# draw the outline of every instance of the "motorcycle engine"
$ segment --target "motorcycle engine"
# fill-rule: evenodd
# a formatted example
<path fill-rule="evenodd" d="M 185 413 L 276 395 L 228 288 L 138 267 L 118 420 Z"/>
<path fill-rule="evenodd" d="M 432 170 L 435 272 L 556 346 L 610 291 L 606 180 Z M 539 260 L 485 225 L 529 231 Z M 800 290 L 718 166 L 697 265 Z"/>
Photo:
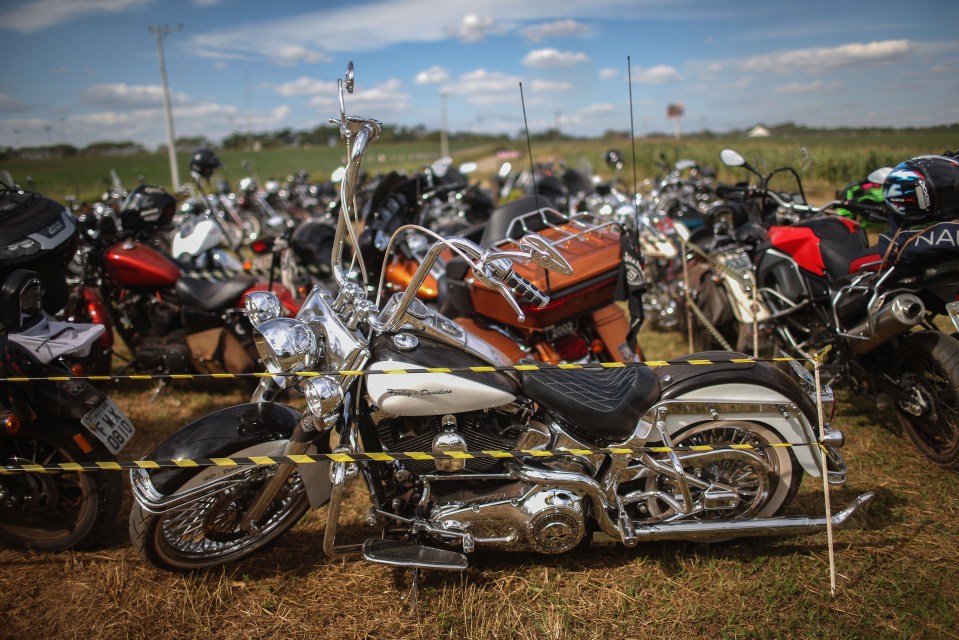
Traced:
<path fill-rule="evenodd" d="M 387 451 L 406 452 L 441 450 L 453 451 L 512 450 L 525 428 L 510 421 L 509 416 L 478 412 L 453 416 L 434 416 L 401 418 L 385 421 L 376 426 L 380 441 Z M 417 475 L 429 474 L 439 471 L 463 471 L 471 473 L 489 473 L 497 470 L 501 463 L 495 459 L 470 459 L 462 461 L 466 464 L 457 468 L 444 465 L 439 461 L 407 461 L 403 464 L 409 471 Z"/>
<path fill-rule="evenodd" d="M 462 480 L 451 474 L 447 479 L 430 481 L 432 504 L 429 520 L 436 528 L 470 534 L 477 546 L 516 550 L 529 550 L 546 554 L 564 553 L 580 543 L 587 533 L 585 495 L 573 489 L 553 487 L 510 479 Z M 528 424 L 518 423 L 507 413 L 478 413 L 386 420 L 376 426 L 380 440 L 386 450 L 395 452 L 512 450 L 544 444 L 536 439 L 549 439 L 545 426 L 531 428 Z M 403 461 L 404 469 L 418 475 L 443 475 L 447 472 L 478 474 L 495 474 L 505 472 L 503 459 L 485 459 Z M 589 472 L 588 462 L 573 460 L 555 462 L 557 471 Z"/>
<path fill-rule="evenodd" d="M 531 550 L 545 554 L 560 554 L 571 550 L 583 540 L 587 531 L 583 496 L 574 490 L 515 482 L 490 495 L 484 495 L 471 488 L 438 495 L 436 500 L 443 500 L 433 510 L 430 520 L 434 526 L 470 533 L 477 546 L 501 548 L 509 550 Z"/>

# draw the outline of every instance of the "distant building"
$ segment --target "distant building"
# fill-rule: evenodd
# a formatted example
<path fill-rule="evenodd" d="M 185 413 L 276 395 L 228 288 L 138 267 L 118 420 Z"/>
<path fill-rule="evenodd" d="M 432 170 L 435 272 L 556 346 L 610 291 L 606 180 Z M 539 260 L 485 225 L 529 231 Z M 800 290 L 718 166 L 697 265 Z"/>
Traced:
<path fill-rule="evenodd" d="M 768 129 L 767 129 L 761 125 L 757 125 L 747 132 L 747 136 L 751 138 L 768 137 L 771 135 Z"/>

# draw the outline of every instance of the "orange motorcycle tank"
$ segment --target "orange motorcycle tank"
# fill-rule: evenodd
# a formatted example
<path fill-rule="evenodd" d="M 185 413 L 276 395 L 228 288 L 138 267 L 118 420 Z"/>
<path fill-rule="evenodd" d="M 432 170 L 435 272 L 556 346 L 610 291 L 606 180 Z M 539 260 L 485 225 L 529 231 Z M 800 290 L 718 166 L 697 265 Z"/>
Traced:
<path fill-rule="evenodd" d="M 124 287 L 147 287 L 164 288 L 174 286 L 182 273 L 174 262 L 164 255 L 138 242 L 118 243 L 107 249 L 104 263 L 106 272 L 115 283 Z"/>
<path fill-rule="evenodd" d="M 554 245 L 574 270 L 571 276 L 548 273 L 536 263 L 514 264 L 514 271 L 549 295 L 550 301 L 542 310 L 521 302 L 526 318 L 525 323 L 519 323 L 515 312 L 499 293 L 474 281 L 469 291 L 473 307 L 478 313 L 505 324 L 540 329 L 608 305 L 613 301 L 620 258 L 619 232 L 608 227 L 564 240 L 564 232 L 576 233 L 575 228 L 567 229 L 564 224 L 562 229 L 549 228 L 539 233 L 548 240 L 556 241 Z M 504 250 L 517 250 L 514 244 L 508 243 L 497 248 Z"/>
<path fill-rule="evenodd" d="M 385 281 L 387 289 L 392 292 L 405 291 L 420 264 L 403 256 L 397 256 L 386 266 L 386 276 Z M 428 301 L 436 300 L 439 294 L 439 289 L 437 281 L 432 275 L 427 275 L 417 293 L 419 299 Z"/>

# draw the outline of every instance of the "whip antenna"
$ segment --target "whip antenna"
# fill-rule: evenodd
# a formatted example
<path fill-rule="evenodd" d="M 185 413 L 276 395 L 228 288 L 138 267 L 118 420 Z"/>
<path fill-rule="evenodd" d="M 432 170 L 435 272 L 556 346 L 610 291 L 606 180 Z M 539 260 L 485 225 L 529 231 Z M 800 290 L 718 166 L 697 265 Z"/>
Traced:
<path fill-rule="evenodd" d="M 531 143 L 524 98 L 522 82 L 519 82 L 519 86 L 524 122 L 524 127 L 528 151 L 532 184 L 534 198 L 537 209 L 540 209 L 538 190 L 535 180 L 535 171 L 531 147 Z"/>
<path fill-rule="evenodd" d="M 630 56 L 627 56 L 627 66 L 629 94 L 630 124 L 630 137 L 632 156 L 633 194 L 634 211 L 638 223 L 639 212 L 638 209 L 638 196 L 637 169 L 635 145 L 634 119 L 633 112 L 633 101 L 631 75 L 631 67 Z"/>

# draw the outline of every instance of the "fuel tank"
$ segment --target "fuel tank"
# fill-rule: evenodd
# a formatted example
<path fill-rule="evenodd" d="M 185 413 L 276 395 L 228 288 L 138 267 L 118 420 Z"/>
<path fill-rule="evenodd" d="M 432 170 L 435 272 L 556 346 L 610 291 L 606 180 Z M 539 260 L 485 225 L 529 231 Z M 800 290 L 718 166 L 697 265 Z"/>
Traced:
<path fill-rule="evenodd" d="M 398 416 L 422 416 L 450 414 L 490 409 L 510 403 L 516 399 L 519 383 L 507 373 L 493 371 L 480 373 L 390 373 L 369 375 L 366 385 L 371 402 L 383 411 Z M 489 367 L 489 363 L 448 345 L 411 332 L 377 337 L 371 346 L 373 357 L 369 368 L 376 371 L 402 371 L 414 369 L 439 368 Z"/>
<path fill-rule="evenodd" d="M 155 250 L 137 242 L 122 242 L 112 246 L 107 250 L 104 261 L 106 272 L 116 284 L 126 287 L 152 287 L 161 288 L 172 287 L 182 274 L 173 261 Z"/>

